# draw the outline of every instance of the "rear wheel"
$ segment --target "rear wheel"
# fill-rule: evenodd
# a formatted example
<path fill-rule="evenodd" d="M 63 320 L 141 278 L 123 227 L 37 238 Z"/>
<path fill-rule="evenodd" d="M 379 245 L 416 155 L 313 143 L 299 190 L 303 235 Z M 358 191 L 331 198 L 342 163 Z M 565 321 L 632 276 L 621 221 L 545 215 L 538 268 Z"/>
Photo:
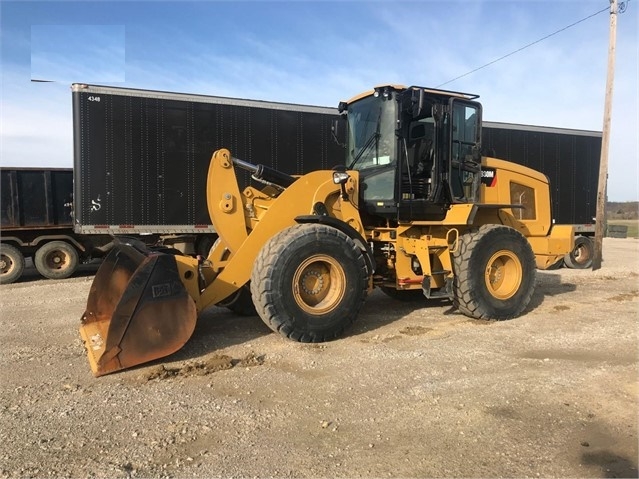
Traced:
<path fill-rule="evenodd" d="M 503 320 L 512 318 L 521 314 L 528 304 L 534 291 L 536 270 L 535 256 L 526 238 L 513 228 L 501 225 L 484 225 L 461 236 L 459 246 L 453 257 L 455 276 L 453 284 L 454 294 L 454 305 L 464 314 L 474 318 Z"/>
<path fill-rule="evenodd" d="M 25 265 L 25 260 L 23 254 L 14 246 L 7 244 L 0 244 L 0 284 L 9 284 L 15 282 L 23 273 Z"/>
<path fill-rule="evenodd" d="M 586 269 L 592 267 L 592 260 L 594 253 L 594 245 L 590 238 L 585 236 L 577 236 L 575 239 L 575 244 L 573 250 L 564 257 L 564 262 L 568 268 L 575 269 Z"/>
<path fill-rule="evenodd" d="M 294 226 L 277 234 L 266 243 L 259 254 L 251 278 L 251 292 L 258 314 L 271 329 L 291 339 L 302 342 L 320 342 L 337 338 L 356 318 L 366 297 L 368 268 L 362 252 L 353 240 L 337 229 L 325 225 L 313 224 L 304 224 Z"/>
<path fill-rule="evenodd" d="M 34 259 L 35 266 L 39 273 L 46 278 L 53 279 L 62 279 L 67 278 L 75 272 L 79 263 L 79 258 L 76 249 L 68 243 L 63 241 L 53 241 L 45 244 L 36 251 Z"/>

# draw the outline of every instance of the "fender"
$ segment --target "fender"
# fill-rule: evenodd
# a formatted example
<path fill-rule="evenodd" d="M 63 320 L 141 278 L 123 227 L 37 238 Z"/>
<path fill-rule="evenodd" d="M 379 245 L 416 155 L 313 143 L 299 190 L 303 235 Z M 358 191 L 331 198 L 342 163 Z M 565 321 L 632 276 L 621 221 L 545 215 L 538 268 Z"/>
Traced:
<path fill-rule="evenodd" d="M 302 215 L 294 218 L 296 222 L 301 224 L 314 223 L 327 225 L 339 230 L 352 239 L 365 254 L 365 259 L 367 263 L 370 274 L 372 275 L 375 270 L 375 264 L 373 260 L 373 255 L 372 250 L 369 244 L 361 234 L 350 225 L 339 219 L 325 215 Z"/>

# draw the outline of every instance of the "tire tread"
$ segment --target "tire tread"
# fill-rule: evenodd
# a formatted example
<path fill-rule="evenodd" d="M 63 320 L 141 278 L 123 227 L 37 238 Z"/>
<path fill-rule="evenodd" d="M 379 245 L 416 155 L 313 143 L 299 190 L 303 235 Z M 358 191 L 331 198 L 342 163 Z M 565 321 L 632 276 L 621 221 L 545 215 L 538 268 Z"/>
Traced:
<path fill-rule="evenodd" d="M 453 255 L 453 264 L 455 272 L 453 284 L 453 305 L 465 315 L 477 319 L 488 319 L 505 320 L 519 316 L 528 304 L 534 292 L 535 258 L 531 247 L 523 235 L 514 229 L 504 225 L 491 224 L 473 228 L 460 236 L 458 250 Z M 474 293 L 472 285 L 476 279 L 476 275 L 484 272 L 472 271 L 471 265 L 472 259 L 478 249 L 484 247 L 487 236 L 504 235 L 515 241 L 525 240 L 527 246 L 524 257 L 519 257 L 522 263 L 523 275 L 527 271 L 532 271 L 532 284 L 521 298 L 520 305 L 516 310 L 508 314 L 495 315 L 494 312 L 489 311 L 479 295 Z"/>
<path fill-rule="evenodd" d="M 361 251 L 349 237 L 335 228 L 324 225 L 310 224 L 299 224 L 286 229 L 269 239 L 262 248 L 256 259 L 250 282 L 251 292 L 257 312 L 270 329 L 288 338 L 299 342 L 314 343 L 333 340 L 342 334 L 354 321 L 366 298 L 368 267 Z M 314 236 L 318 239 L 323 235 L 333 236 L 343 244 L 344 248 L 351 248 L 358 259 L 358 267 L 360 271 L 362 293 L 357 304 L 351 304 L 350 311 L 345 320 L 340 323 L 339 327 L 322 334 L 301 331 L 294 329 L 280 318 L 275 302 L 275 297 L 279 292 L 273 290 L 273 282 L 271 278 L 276 273 L 278 260 L 285 254 L 289 245 L 303 237 L 310 235 Z"/>

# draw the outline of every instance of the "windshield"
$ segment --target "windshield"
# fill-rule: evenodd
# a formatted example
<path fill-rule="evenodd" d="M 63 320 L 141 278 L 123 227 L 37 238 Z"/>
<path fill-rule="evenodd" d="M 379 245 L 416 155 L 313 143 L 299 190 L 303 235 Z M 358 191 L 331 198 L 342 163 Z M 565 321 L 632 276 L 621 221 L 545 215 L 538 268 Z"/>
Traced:
<path fill-rule="evenodd" d="M 390 98 L 386 99 L 381 95 L 377 97 L 369 96 L 348 106 L 348 138 L 346 163 L 350 169 L 362 170 L 373 167 L 389 164 L 396 159 L 395 150 L 396 145 L 395 134 L 396 102 Z"/>

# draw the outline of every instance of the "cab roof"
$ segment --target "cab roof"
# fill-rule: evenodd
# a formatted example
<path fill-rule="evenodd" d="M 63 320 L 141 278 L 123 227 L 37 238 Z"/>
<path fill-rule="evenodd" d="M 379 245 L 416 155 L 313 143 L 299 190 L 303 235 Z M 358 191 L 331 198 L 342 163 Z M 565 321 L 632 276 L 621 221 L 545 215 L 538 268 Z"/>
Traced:
<path fill-rule="evenodd" d="M 359 94 L 353 97 L 344 103 L 350 104 L 364 98 L 372 95 L 376 92 L 382 91 L 386 89 L 392 90 L 400 92 L 413 89 L 414 90 L 418 90 L 420 89 L 427 93 L 447 97 L 454 97 L 467 100 L 473 100 L 479 98 L 479 95 L 446 90 L 441 90 L 433 88 L 414 86 L 407 87 L 403 85 L 391 84 L 383 84 L 377 86 L 373 89 Z"/>

